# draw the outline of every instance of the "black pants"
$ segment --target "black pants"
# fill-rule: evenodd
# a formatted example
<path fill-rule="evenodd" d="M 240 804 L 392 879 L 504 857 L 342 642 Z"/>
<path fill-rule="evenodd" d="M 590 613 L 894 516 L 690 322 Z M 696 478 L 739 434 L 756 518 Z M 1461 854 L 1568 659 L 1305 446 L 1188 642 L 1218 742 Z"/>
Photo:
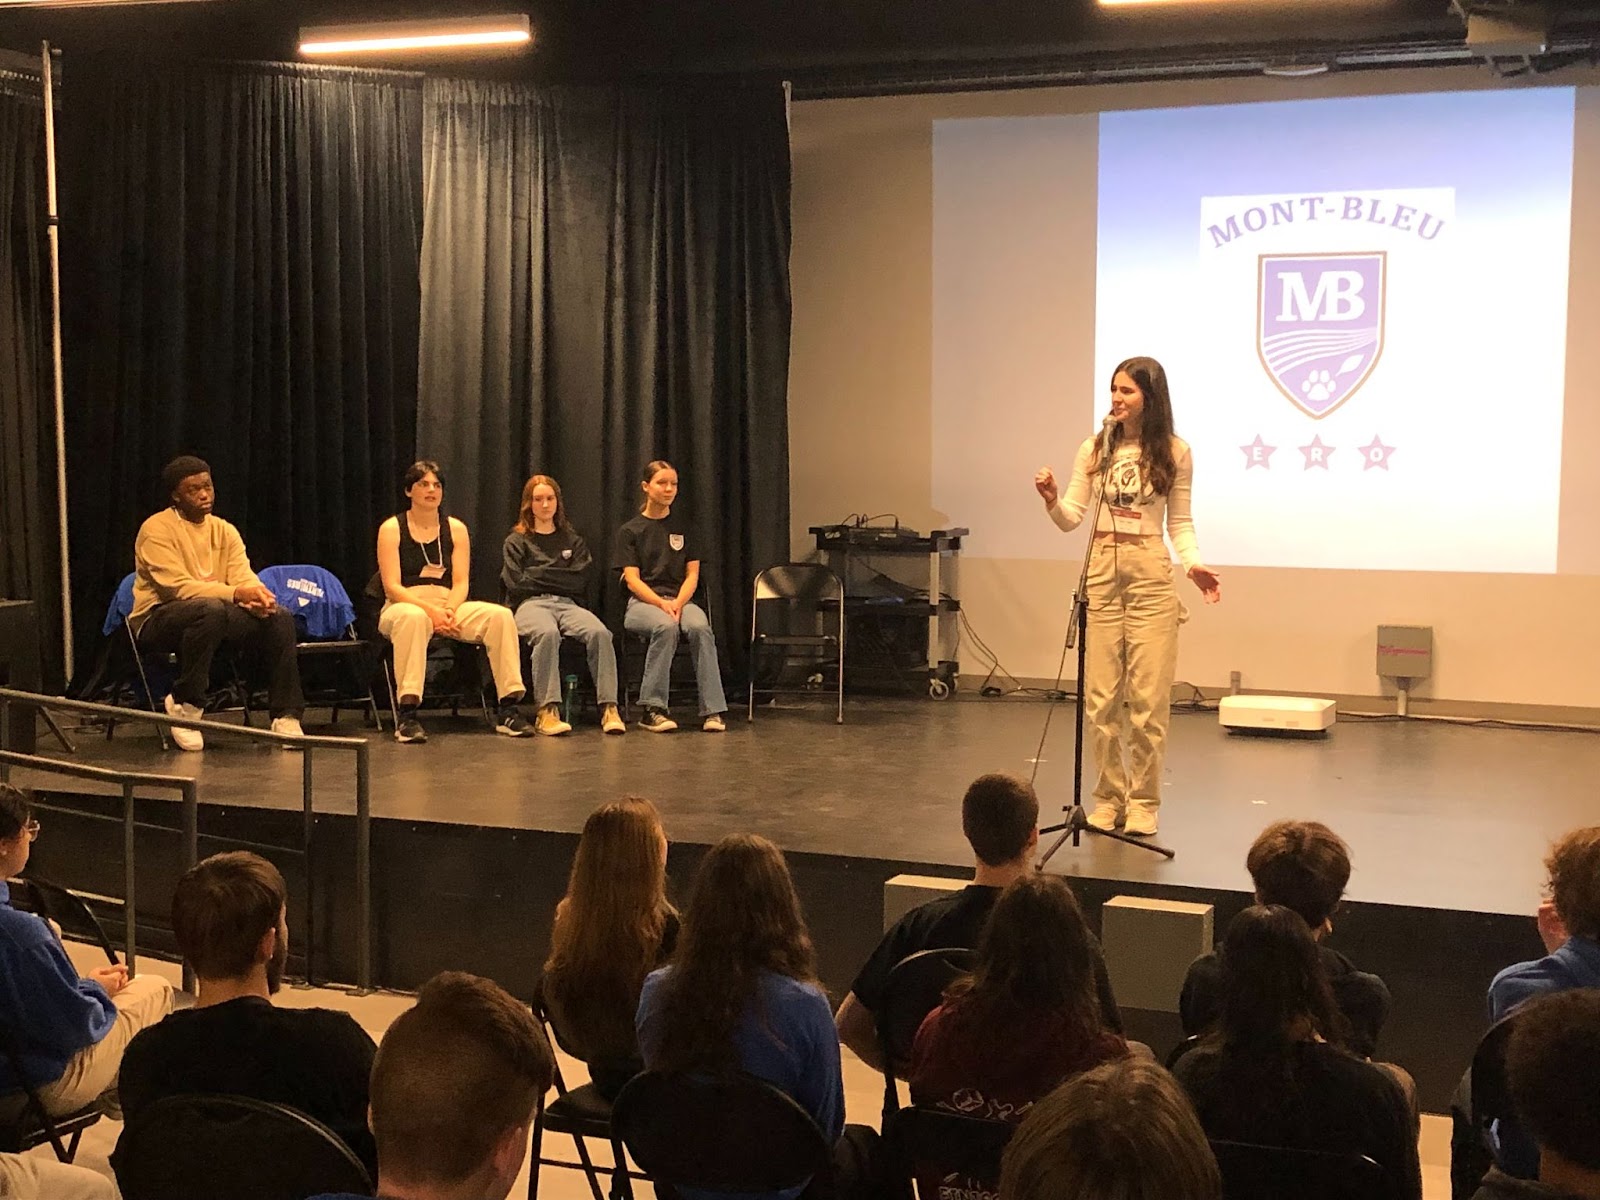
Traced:
<path fill-rule="evenodd" d="M 172 695 L 180 702 L 203 707 L 209 685 L 212 661 L 217 649 L 225 643 L 242 648 L 266 676 L 271 716 L 300 715 L 304 708 L 296 651 L 297 631 L 292 615 L 280 609 L 265 617 L 256 616 L 237 605 L 219 598 L 172 601 L 158 605 L 141 624 L 137 639 L 141 650 L 164 653 L 177 651 L 179 674 L 172 687 Z"/>

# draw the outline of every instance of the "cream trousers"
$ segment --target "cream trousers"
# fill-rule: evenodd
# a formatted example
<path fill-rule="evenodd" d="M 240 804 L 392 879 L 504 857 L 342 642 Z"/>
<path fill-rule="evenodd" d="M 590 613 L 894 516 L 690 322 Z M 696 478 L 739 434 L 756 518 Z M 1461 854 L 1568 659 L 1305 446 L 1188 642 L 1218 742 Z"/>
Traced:
<path fill-rule="evenodd" d="M 1174 584 L 1172 564 L 1165 545 L 1157 538 L 1121 541 L 1097 537 L 1092 552 L 1089 579 L 1089 603 L 1084 694 L 1098 776 L 1092 792 L 1094 801 L 1121 808 L 1156 810 L 1160 805 L 1162 772 L 1176 659 L 1178 627 L 1184 615 Z"/>
<path fill-rule="evenodd" d="M 104 1038 L 74 1055 L 60 1078 L 37 1089 L 41 1102 L 52 1115 L 66 1115 L 88 1106 L 109 1090 L 116 1081 L 124 1051 L 134 1035 L 168 1015 L 173 1009 L 173 988 L 167 980 L 152 974 L 135 976 L 111 1000 L 117 1011 L 116 1020 Z"/>
<path fill-rule="evenodd" d="M 456 621 L 461 630 L 460 640 L 481 644 L 487 649 L 498 698 L 503 701 L 518 698 L 525 692 L 521 668 L 520 646 L 513 613 L 503 605 L 469 600 L 456 609 Z M 397 697 L 421 699 L 425 682 L 427 650 L 435 631 L 426 611 L 412 602 L 386 603 L 379 616 L 379 632 L 393 643 Z M 449 590 L 435 585 L 423 585 L 410 590 L 442 606 L 449 598 Z"/>

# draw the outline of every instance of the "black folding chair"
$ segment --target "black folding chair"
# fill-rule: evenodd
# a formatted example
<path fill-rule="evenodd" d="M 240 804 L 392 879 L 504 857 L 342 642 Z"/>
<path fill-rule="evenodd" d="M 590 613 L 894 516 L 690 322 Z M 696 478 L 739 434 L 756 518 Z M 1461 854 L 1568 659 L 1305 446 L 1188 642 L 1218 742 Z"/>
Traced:
<path fill-rule="evenodd" d="M 752 599 L 748 710 L 747 719 L 753 721 L 758 674 L 767 674 L 761 690 L 776 693 L 797 662 L 809 678 L 813 670 L 832 664 L 836 689 L 836 723 L 842 724 L 845 651 L 844 587 L 838 576 L 826 566 L 814 563 L 793 563 L 769 567 L 755 576 Z"/>
<path fill-rule="evenodd" d="M 12 1075 L 23 1086 L 21 1095 L 0 1099 L 0 1153 L 22 1153 L 48 1141 L 59 1162 L 70 1163 L 74 1160 L 83 1131 L 98 1122 L 102 1114 L 98 1100 L 69 1114 L 52 1115 L 41 1100 L 35 1083 L 25 1071 L 21 1043 L 15 1030 L 0 1022 L 0 1050 Z"/>
<path fill-rule="evenodd" d="M 924 1019 L 942 1003 L 944 992 L 953 981 L 970 970 L 975 956 L 971 949 L 951 947 L 926 950 L 908 956 L 891 969 L 885 983 L 882 1000 L 877 1013 L 877 1031 L 884 1062 L 884 1124 L 886 1128 L 900 1106 L 896 1080 L 904 1077 L 909 1067 L 914 1038 Z"/>
<path fill-rule="evenodd" d="M 831 1146 L 809 1113 L 785 1093 L 753 1075 L 737 1072 L 711 1076 L 646 1072 L 629 1081 L 613 1105 L 612 1128 L 647 1176 L 656 1182 L 658 1197 L 675 1188 L 742 1193 L 779 1191 L 816 1182 L 824 1193 L 832 1186 Z"/>
<path fill-rule="evenodd" d="M 532 1138 L 528 1200 L 537 1200 L 540 1168 L 545 1165 L 585 1171 L 594 1200 L 603 1200 L 599 1170 L 592 1161 L 586 1142 L 590 1138 L 610 1142 L 613 1156 L 611 1196 L 616 1200 L 624 1200 L 631 1195 L 630 1178 L 647 1179 L 645 1175 L 629 1171 L 623 1146 L 613 1129 L 613 1105 L 592 1081 L 570 1090 L 564 1080 L 558 1060 L 555 1067 L 554 1082 L 558 1097 L 542 1109 L 536 1118 Z M 573 1139 L 580 1162 L 543 1157 L 543 1136 L 545 1132 L 570 1135 Z M 551 1021 L 541 995 L 536 995 L 532 1009 L 558 1047 L 573 1058 L 583 1058 L 562 1039 L 561 1030 Z"/>
<path fill-rule="evenodd" d="M 649 643 L 647 635 L 628 630 L 624 623 L 630 593 L 624 584 L 614 632 L 617 642 L 617 649 L 621 711 L 631 720 L 632 705 L 639 700 Z M 669 704 L 675 694 L 681 698 L 687 694 L 698 700 L 698 686 L 689 639 L 680 633 L 674 651 L 669 679 Z M 696 592 L 691 602 L 703 610 L 713 631 L 717 628 L 717 619 L 713 611 L 708 576 L 702 563 L 702 571 Z"/>
<path fill-rule="evenodd" d="M 1397 1200 L 1382 1168 L 1367 1156 L 1213 1140 L 1209 1142 L 1221 1172 L 1224 1200 Z"/>
<path fill-rule="evenodd" d="M 332 722 L 337 725 L 340 708 L 356 705 L 364 709 L 372 724 L 381 729 L 381 719 L 372 683 L 372 646 L 356 632 L 355 609 L 341 581 L 324 568 L 306 563 L 265 568 L 257 574 L 281 607 L 295 618 L 298 638 L 296 649 L 305 696 L 310 704 L 329 706 Z M 327 636 L 314 636 L 311 629 L 340 630 Z"/>
<path fill-rule="evenodd" d="M 490 664 L 487 649 L 480 643 L 435 636 L 430 641 L 427 652 L 428 666 L 422 701 L 425 709 L 434 710 L 449 707 L 453 716 L 459 716 L 461 703 L 475 701 L 486 724 L 493 730 L 496 718 L 489 697 Z M 393 645 L 379 632 L 378 619 L 385 602 L 381 578 L 376 572 L 363 590 L 357 613 L 355 629 L 361 640 L 377 648 L 394 728 L 399 726 L 398 700 L 393 663 Z"/>
<path fill-rule="evenodd" d="M 127 1124 L 111 1159 L 123 1200 L 300 1200 L 323 1193 L 373 1194 L 373 1184 L 360 1160 L 336 1134 L 315 1119 L 290 1107 L 246 1097 L 222 1095 L 180 1095 L 157 1100 Z"/>
<path fill-rule="evenodd" d="M 896 1176 L 909 1190 L 919 1177 L 946 1178 L 953 1175 L 985 1182 L 991 1191 L 997 1187 L 1003 1153 L 1016 1127 L 1011 1122 L 971 1117 L 930 1107 L 915 1105 L 897 1110 L 885 1128 L 885 1137 L 895 1164 Z M 921 1200 L 939 1200 L 933 1196 L 923 1196 Z"/>
<path fill-rule="evenodd" d="M 69 890 L 31 871 L 28 875 L 8 879 L 12 908 L 32 913 L 55 924 L 64 934 L 75 939 L 98 945 L 105 954 L 110 965 L 119 965 L 120 959 L 100 920 L 84 900 Z"/>

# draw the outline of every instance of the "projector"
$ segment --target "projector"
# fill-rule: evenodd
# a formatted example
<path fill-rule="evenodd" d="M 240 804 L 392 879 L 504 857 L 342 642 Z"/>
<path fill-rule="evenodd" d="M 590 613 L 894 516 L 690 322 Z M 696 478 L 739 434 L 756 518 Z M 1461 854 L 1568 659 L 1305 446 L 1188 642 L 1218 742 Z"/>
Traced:
<path fill-rule="evenodd" d="M 1265 734 L 1322 735 L 1336 722 L 1336 703 L 1331 700 L 1301 697 L 1262 695 L 1229 695 L 1222 698 L 1219 705 L 1219 724 L 1229 732 Z"/>

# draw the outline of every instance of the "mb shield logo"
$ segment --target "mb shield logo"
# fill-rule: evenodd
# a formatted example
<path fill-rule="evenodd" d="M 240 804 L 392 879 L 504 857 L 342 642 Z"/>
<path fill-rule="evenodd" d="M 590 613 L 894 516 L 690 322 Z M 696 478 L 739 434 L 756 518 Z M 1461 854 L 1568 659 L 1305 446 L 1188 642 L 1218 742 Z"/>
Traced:
<path fill-rule="evenodd" d="M 1338 254 L 1262 255 L 1259 259 L 1258 318 L 1258 353 L 1266 372 L 1283 395 L 1314 420 L 1324 418 L 1351 397 L 1370 376 L 1380 356 L 1384 339 L 1386 279 L 1386 252 Z"/>

